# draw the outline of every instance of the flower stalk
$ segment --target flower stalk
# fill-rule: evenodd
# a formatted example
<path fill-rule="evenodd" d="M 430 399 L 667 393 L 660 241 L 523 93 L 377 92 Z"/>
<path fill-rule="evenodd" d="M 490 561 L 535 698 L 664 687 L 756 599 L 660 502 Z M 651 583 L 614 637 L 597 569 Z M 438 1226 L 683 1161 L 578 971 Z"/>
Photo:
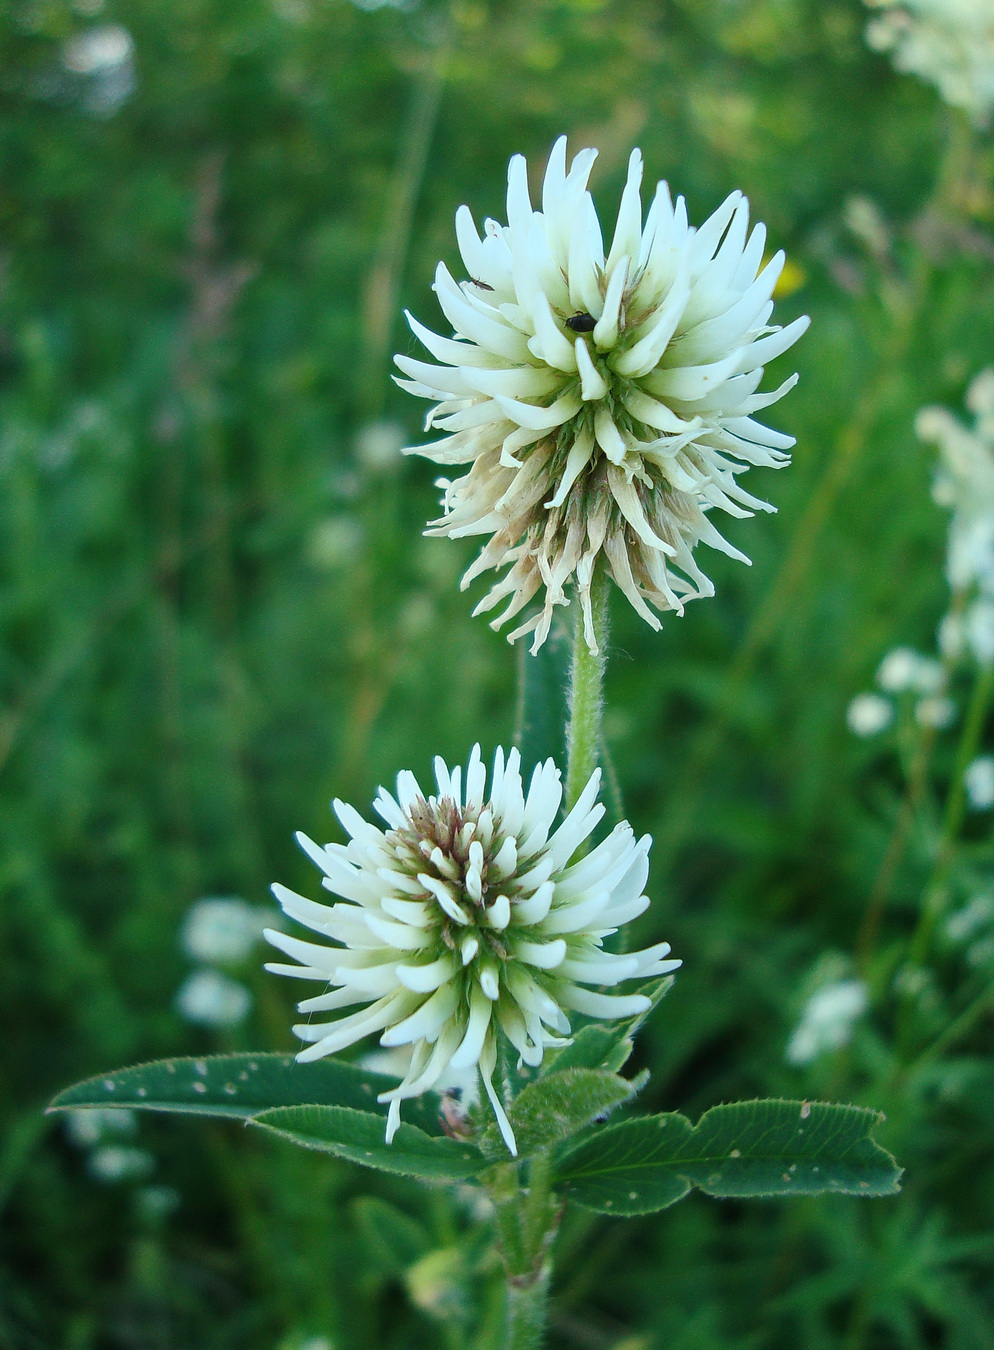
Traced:
<path fill-rule="evenodd" d="M 585 784 L 598 766 L 601 750 L 604 676 L 606 667 L 606 648 L 608 632 L 608 580 L 602 569 L 598 569 L 591 587 L 591 604 L 596 650 L 592 652 L 585 639 L 583 614 L 578 604 L 570 671 L 568 697 L 566 809 L 572 809 Z"/>
<path fill-rule="evenodd" d="M 495 1207 L 500 1252 L 505 1272 L 505 1314 L 501 1345 L 509 1350 L 540 1350 L 544 1343 L 552 1269 L 550 1249 L 558 1229 L 560 1208 L 552 1191 L 552 1164 L 548 1151 L 542 1151 L 529 1164 L 527 1187 L 520 1186 L 520 1167 L 515 1163 L 499 1164 L 491 1170 L 488 1191 Z"/>
<path fill-rule="evenodd" d="M 913 966 L 924 964 L 935 928 L 945 905 L 948 875 L 954 859 L 957 839 L 962 825 L 966 802 L 965 778 L 967 767 L 977 754 L 987 713 L 994 695 L 994 662 L 980 667 L 975 680 L 954 764 L 952 779 L 943 817 L 942 830 L 931 877 L 926 888 L 918 922 L 909 944 L 908 961 Z"/>

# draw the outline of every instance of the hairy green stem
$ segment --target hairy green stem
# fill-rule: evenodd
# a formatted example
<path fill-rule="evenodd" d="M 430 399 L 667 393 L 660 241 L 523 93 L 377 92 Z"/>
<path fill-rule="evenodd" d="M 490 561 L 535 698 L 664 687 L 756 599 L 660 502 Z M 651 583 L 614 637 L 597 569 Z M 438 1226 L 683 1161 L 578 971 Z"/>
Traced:
<path fill-rule="evenodd" d="M 552 1189 L 553 1174 L 550 1156 L 541 1152 L 528 1163 L 527 1186 L 521 1186 L 521 1163 L 497 1164 L 487 1175 L 486 1187 L 495 1207 L 500 1253 L 505 1273 L 504 1319 L 500 1345 L 502 1350 L 542 1350 L 552 1269 L 550 1249 L 558 1228 L 560 1208 Z"/>
<path fill-rule="evenodd" d="M 544 1343 L 547 1319 L 548 1295 L 551 1276 L 551 1263 L 545 1261 L 539 1270 L 526 1276 L 508 1278 L 505 1329 L 502 1343 L 506 1350 L 540 1350 Z"/>
<path fill-rule="evenodd" d="M 594 577 L 591 588 L 591 606 L 597 651 L 591 652 L 584 634 L 583 616 L 578 602 L 568 689 L 566 809 L 572 808 L 599 762 L 601 749 L 604 679 L 608 630 L 608 579 L 601 570 Z"/>

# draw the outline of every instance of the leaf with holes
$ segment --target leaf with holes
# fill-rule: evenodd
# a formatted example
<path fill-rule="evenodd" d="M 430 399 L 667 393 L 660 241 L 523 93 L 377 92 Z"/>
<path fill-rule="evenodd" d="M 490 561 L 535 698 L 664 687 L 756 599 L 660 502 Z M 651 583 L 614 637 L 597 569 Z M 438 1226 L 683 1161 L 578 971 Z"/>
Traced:
<path fill-rule="evenodd" d="M 396 1079 L 363 1070 L 354 1065 L 327 1058 L 302 1065 L 286 1054 L 234 1054 L 199 1058 L 179 1058 L 151 1062 L 91 1078 L 59 1093 L 48 1110 L 110 1106 L 246 1119 L 270 1108 L 308 1104 L 327 1104 L 380 1113 L 381 1123 L 386 1113 L 376 1102 L 377 1095 L 396 1086 Z M 407 1119 L 432 1135 L 441 1135 L 438 1097 L 428 1093 L 407 1105 Z"/>
<path fill-rule="evenodd" d="M 602 1213 L 640 1214 L 667 1207 L 695 1186 L 717 1197 L 765 1197 L 833 1193 L 878 1196 L 896 1193 L 901 1173 L 891 1156 L 870 1138 L 871 1129 L 883 1119 L 880 1113 L 861 1107 L 779 1100 L 766 1100 L 722 1105 L 707 1112 L 696 1127 L 678 1113 L 632 1119 L 599 1131 L 574 1147 L 566 1146 L 557 1159 L 557 1176 L 578 1203 Z"/>

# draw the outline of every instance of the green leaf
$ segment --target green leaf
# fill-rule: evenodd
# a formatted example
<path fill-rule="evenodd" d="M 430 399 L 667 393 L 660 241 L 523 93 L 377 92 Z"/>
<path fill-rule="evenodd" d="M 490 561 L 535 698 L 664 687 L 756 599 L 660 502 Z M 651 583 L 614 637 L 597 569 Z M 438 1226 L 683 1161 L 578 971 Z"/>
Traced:
<path fill-rule="evenodd" d="M 433 1137 L 411 1124 L 401 1124 L 390 1145 L 385 1142 L 383 1116 L 343 1106 L 301 1105 L 269 1110 L 251 1118 L 249 1123 L 304 1147 L 326 1152 L 379 1170 L 427 1179 L 462 1180 L 474 1175 L 487 1165 L 476 1147 L 445 1137 Z"/>
<path fill-rule="evenodd" d="M 583 1028 L 573 1036 L 571 1043 L 557 1053 L 546 1076 L 571 1069 L 604 1069 L 617 1073 L 627 1060 L 632 1050 L 632 1042 L 628 1039 L 618 1040 L 618 1032 L 600 1024 L 592 1024 Z"/>
<path fill-rule="evenodd" d="M 355 1200 L 352 1207 L 359 1233 L 365 1244 L 372 1262 L 379 1272 L 385 1275 L 397 1277 L 432 1250 L 432 1242 L 427 1230 L 417 1221 L 393 1205 L 377 1197 L 363 1196 Z"/>
<path fill-rule="evenodd" d="M 719 1105 L 706 1112 L 696 1127 L 693 1148 L 698 1157 L 680 1164 L 685 1176 L 709 1195 L 730 1197 L 745 1196 L 836 1193 L 875 1196 L 897 1193 L 901 1171 L 890 1154 L 870 1138 L 872 1129 L 885 1118 L 879 1111 L 848 1105 L 768 1100 Z"/>
<path fill-rule="evenodd" d="M 674 984 L 674 976 L 665 976 L 651 982 L 637 991 L 650 999 L 651 1007 L 635 1017 L 612 1026 L 596 1023 L 584 1027 L 574 1035 L 570 1044 L 559 1051 L 551 1061 L 550 1072 L 558 1072 L 570 1068 L 583 1068 L 602 1069 L 612 1073 L 620 1072 L 632 1052 L 634 1036 Z"/>
<path fill-rule="evenodd" d="M 509 1116 L 515 1135 L 519 1158 L 525 1158 L 570 1136 L 630 1098 L 637 1089 L 633 1084 L 616 1075 L 599 1070 L 577 1068 L 549 1074 L 524 1088 L 509 1108 Z M 495 1124 L 490 1124 L 481 1139 L 481 1147 L 488 1157 L 508 1155 Z"/>
<path fill-rule="evenodd" d="M 892 1157 L 869 1137 L 872 1129 L 883 1117 L 877 1112 L 861 1107 L 792 1101 L 766 1100 L 722 1105 L 707 1112 L 695 1128 L 678 1112 L 634 1119 L 607 1127 L 561 1153 L 557 1161 L 558 1180 L 569 1185 L 571 1199 L 598 1212 L 630 1215 L 650 1212 L 671 1205 L 695 1186 L 716 1197 L 810 1195 L 828 1192 L 876 1196 L 897 1192 L 900 1173 Z"/>
<path fill-rule="evenodd" d="M 377 1095 L 396 1086 L 396 1079 L 363 1070 L 354 1065 L 328 1058 L 301 1065 L 286 1054 L 234 1054 L 208 1057 L 161 1060 L 94 1077 L 65 1090 L 55 1097 L 48 1110 L 113 1106 L 244 1119 L 274 1107 L 313 1104 L 337 1105 L 386 1115 L 376 1103 Z M 441 1135 L 438 1097 L 427 1093 L 404 1107 L 408 1120 L 432 1135 Z"/>
<path fill-rule="evenodd" d="M 559 1182 L 568 1184 L 570 1198 L 587 1208 L 603 1213 L 629 1215 L 642 1214 L 665 1208 L 688 1193 L 692 1186 L 673 1166 L 674 1157 L 693 1132 L 690 1122 L 682 1115 L 671 1113 L 630 1119 L 596 1132 L 585 1140 L 561 1154 L 557 1160 L 556 1172 Z"/>

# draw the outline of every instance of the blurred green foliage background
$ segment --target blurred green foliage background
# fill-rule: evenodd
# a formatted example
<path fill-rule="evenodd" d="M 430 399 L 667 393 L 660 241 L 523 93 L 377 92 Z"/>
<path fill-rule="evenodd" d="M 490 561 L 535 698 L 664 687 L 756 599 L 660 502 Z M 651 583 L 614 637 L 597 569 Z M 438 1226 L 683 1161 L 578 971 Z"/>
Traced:
<path fill-rule="evenodd" d="M 886 994 L 920 904 L 955 738 L 937 747 L 934 776 L 897 867 L 870 967 L 877 1008 L 848 1048 L 795 1068 L 784 1048 L 820 969 L 848 970 L 901 803 L 901 748 L 854 738 L 844 711 L 892 646 L 929 648 L 945 603 L 943 515 L 929 499 L 930 455 L 911 430 L 923 403 L 960 404 L 964 385 L 994 352 L 994 201 L 991 142 L 865 48 L 858 0 L 452 0 L 395 7 L 322 0 L 17 0 L 0 15 L 0 766 L 0 983 L 5 1047 L 0 1066 L 0 1344 L 6 1350 L 355 1349 L 470 1344 L 440 1330 L 437 1313 L 497 1286 L 461 1237 L 470 1221 L 463 1202 L 263 1142 L 236 1129 L 146 1117 L 138 1127 L 149 1175 L 102 1181 L 44 1102 L 66 1082 L 141 1058 L 228 1048 L 291 1048 L 289 991 L 261 973 L 261 950 L 235 972 L 255 996 L 249 1020 L 224 1032 L 189 1026 L 173 1001 L 191 966 L 178 937 L 188 907 L 205 894 L 238 895 L 263 906 L 270 880 L 314 886 L 291 832 L 328 837 L 332 794 L 365 806 L 378 782 L 513 736 L 518 653 L 471 615 L 456 583 L 473 545 L 420 538 L 437 502 L 430 465 L 394 453 L 419 435 L 422 409 L 390 384 L 391 352 L 414 349 L 401 309 L 434 324 L 433 264 L 457 261 L 451 219 L 459 202 L 500 218 L 507 158 L 522 150 L 538 173 L 557 134 L 601 148 L 594 189 L 611 217 L 633 143 L 701 219 L 738 186 L 793 263 L 777 318 L 814 317 L 795 357 L 803 381 L 771 420 L 799 438 L 794 467 L 749 478 L 780 513 L 727 527 L 754 567 L 706 558 L 719 593 L 653 635 L 616 598 L 607 729 L 628 817 L 655 836 L 651 909 L 636 938 L 669 938 L 686 967 L 639 1045 L 648 1108 L 698 1112 L 717 1101 L 766 1093 L 865 1102 L 888 1110 L 880 1136 L 909 1170 L 896 1200 L 721 1204 L 697 1195 L 670 1212 L 630 1223 L 569 1219 L 560 1242 L 554 1346 L 681 1349 L 994 1347 L 994 1069 L 983 1015 L 915 1072 L 897 1054 Z M 964 981 L 993 979 L 937 953 L 915 1046 L 926 1048 L 958 1014 Z M 971 885 L 991 876 L 990 832 L 979 822 L 964 841 Z"/>

